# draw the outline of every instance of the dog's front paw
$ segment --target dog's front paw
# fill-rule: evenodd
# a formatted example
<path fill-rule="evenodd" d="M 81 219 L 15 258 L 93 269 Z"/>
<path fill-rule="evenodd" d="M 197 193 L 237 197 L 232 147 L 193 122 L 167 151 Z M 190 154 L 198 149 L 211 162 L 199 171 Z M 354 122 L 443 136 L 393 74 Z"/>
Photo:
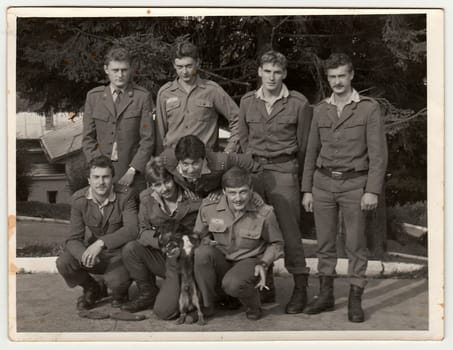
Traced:
<path fill-rule="evenodd" d="M 185 318 L 184 316 L 180 316 L 176 321 L 175 323 L 178 325 L 184 324 L 185 322 Z"/>

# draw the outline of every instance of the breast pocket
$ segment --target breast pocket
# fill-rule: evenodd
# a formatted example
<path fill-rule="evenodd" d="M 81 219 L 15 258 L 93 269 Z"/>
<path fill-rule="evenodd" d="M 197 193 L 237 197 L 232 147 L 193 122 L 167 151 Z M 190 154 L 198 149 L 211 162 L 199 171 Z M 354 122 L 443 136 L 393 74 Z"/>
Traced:
<path fill-rule="evenodd" d="M 351 119 L 346 121 L 343 125 L 346 140 L 357 140 L 362 139 L 365 135 L 365 122 L 363 118 L 359 118 L 355 119 Z"/>
<path fill-rule="evenodd" d="M 328 141 L 332 139 L 332 122 L 329 120 L 320 120 L 318 123 L 318 127 L 321 141 Z"/>
<path fill-rule="evenodd" d="M 214 107 L 213 102 L 208 100 L 203 99 L 199 99 L 195 101 L 195 107 L 196 119 L 199 121 L 208 121 L 212 116 L 214 111 Z"/>
<path fill-rule="evenodd" d="M 246 249 L 253 249 L 258 247 L 261 243 L 261 229 L 258 227 L 256 227 L 252 229 L 239 229 L 238 232 L 239 240 L 238 244 L 239 248 Z"/>
<path fill-rule="evenodd" d="M 230 245 L 228 240 L 229 236 L 228 228 L 223 221 L 219 221 L 221 220 L 214 218 L 210 220 L 208 227 L 209 231 L 213 234 L 214 238 L 214 240 L 218 242 L 218 244 L 223 245 L 221 246 L 226 246 Z"/>
<path fill-rule="evenodd" d="M 170 99 L 166 101 L 165 108 L 166 112 L 169 113 L 180 107 L 181 103 L 182 102 L 178 99 L 174 100 Z"/>

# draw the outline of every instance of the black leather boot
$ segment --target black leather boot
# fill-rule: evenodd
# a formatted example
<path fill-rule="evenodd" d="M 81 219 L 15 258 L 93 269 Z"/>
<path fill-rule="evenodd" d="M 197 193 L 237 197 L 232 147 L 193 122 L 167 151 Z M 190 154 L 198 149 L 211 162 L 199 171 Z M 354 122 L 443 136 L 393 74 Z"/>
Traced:
<path fill-rule="evenodd" d="M 122 310 L 132 312 L 132 313 L 148 309 L 153 307 L 158 291 L 157 286 L 153 283 L 149 281 L 136 281 L 139 293 L 137 298 L 129 302 L 122 305 L 121 308 Z"/>
<path fill-rule="evenodd" d="M 364 313 L 361 305 L 362 295 L 364 290 L 365 289 L 355 285 L 351 285 L 350 287 L 348 305 L 348 317 L 349 321 L 359 323 L 364 321 Z"/>
<path fill-rule="evenodd" d="M 250 320 L 258 320 L 262 317 L 262 312 L 260 298 L 258 291 L 251 296 L 249 297 L 238 297 L 241 302 L 246 308 L 246 317 Z"/>
<path fill-rule="evenodd" d="M 333 284 L 334 278 L 331 276 L 319 276 L 320 284 L 320 293 L 318 297 L 308 305 L 304 311 L 304 313 L 309 314 L 318 314 L 322 312 L 329 311 L 333 311 L 335 303 L 333 289 Z"/>
<path fill-rule="evenodd" d="M 307 294 L 306 290 L 307 282 L 307 274 L 293 274 L 294 283 L 294 287 L 292 295 L 289 302 L 286 306 L 285 311 L 288 314 L 294 314 L 301 313 L 304 309 L 306 305 L 307 301 Z"/>
<path fill-rule="evenodd" d="M 79 311 L 92 309 L 96 304 L 97 302 L 108 295 L 107 289 L 104 283 L 99 283 L 90 276 L 85 282 L 80 285 L 83 287 L 83 295 L 78 298 L 76 307 Z"/>

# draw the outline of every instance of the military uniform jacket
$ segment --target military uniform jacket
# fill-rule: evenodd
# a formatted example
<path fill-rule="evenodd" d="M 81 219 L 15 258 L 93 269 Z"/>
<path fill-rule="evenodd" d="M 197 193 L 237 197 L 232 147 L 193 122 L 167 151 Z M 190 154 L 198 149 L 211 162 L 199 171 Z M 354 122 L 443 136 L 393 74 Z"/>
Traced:
<path fill-rule="evenodd" d="M 145 246 L 150 246 L 157 249 L 159 248 L 158 237 L 155 237 L 156 228 L 169 221 L 176 221 L 178 222 L 190 230 L 192 230 L 195 223 L 196 217 L 201 203 L 201 199 L 197 200 L 192 200 L 183 196 L 182 200 L 178 204 L 176 211 L 171 215 L 162 210 L 158 202 L 152 195 L 152 189 L 148 188 L 140 193 L 140 200 L 139 219 L 140 231 L 138 241 Z"/>
<path fill-rule="evenodd" d="M 379 104 L 371 98 L 360 96 L 360 101 L 351 103 L 345 106 L 340 117 L 338 117 L 336 106 L 324 100 L 315 107 L 310 133 L 301 189 L 302 192 L 312 192 L 312 186 L 328 191 L 337 192 L 347 191 L 363 187 L 366 192 L 381 194 L 387 163 L 387 147 L 383 119 L 380 112 Z M 346 180 L 335 180 L 314 170 L 321 167 L 336 171 L 368 171 L 368 175 Z"/>
<path fill-rule="evenodd" d="M 166 149 L 160 156 L 164 165 L 168 171 L 172 173 L 176 182 L 185 189 L 188 189 L 203 198 L 205 197 L 210 193 L 221 189 L 221 179 L 223 174 L 229 169 L 235 166 L 240 167 L 252 173 L 257 172 L 261 170 L 261 165 L 253 160 L 251 156 L 242 154 L 233 153 L 215 152 L 208 150 L 206 152 L 206 161 L 209 171 L 201 174 L 201 177 L 195 182 L 189 182 L 185 180 L 177 170 L 178 162 L 174 153 L 174 149 Z"/>
<path fill-rule="evenodd" d="M 302 167 L 304 159 L 312 115 L 312 110 L 306 98 L 301 94 L 295 91 L 290 91 L 288 97 L 285 97 L 275 102 L 270 116 L 266 109 L 265 102 L 256 96 L 256 91 L 251 91 L 242 97 L 240 104 L 239 121 L 239 133 L 242 151 L 248 153 L 259 156 L 270 158 L 282 155 L 294 155 L 298 157 L 300 167 Z M 264 165 L 267 168 L 284 171 L 285 164 Z M 292 172 L 292 166 L 288 163 L 288 172 Z"/>
<path fill-rule="evenodd" d="M 231 135 L 225 151 L 236 151 L 238 147 L 238 108 L 236 104 L 228 94 L 215 82 L 198 78 L 195 86 L 188 94 L 178 83 L 177 79 L 162 86 L 157 95 L 156 118 L 156 144 L 157 142 L 156 154 L 161 153 L 164 148 L 173 148 L 181 137 L 188 135 L 194 135 L 200 138 L 207 147 L 214 150 L 218 139 L 218 118 L 220 114 L 228 120 Z"/>
<path fill-rule="evenodd" d="M 114 141 L 116 140 L 118 152 L 118 171 L 114 179 L 120 179 L 130 166 L 143 173 L 145 165 L 153 152 L 154 138 L 153 124 L 151 112 L 153 105 L 149 92 L 140 86 L 129 84 L 124 94 L 121 95 L 121 103 L 116 113 L 113 99 L 109 85 L 95 88 L 88 92 L 86 100 L 83 121 L 83 151 L 88 162 L 102 154 L 110 158 Z"/>
<path fill-rule="evenodd" d="M 125 189 L 120 191 L 115 188 L 116 199 L 105 206 L 102 214 L 97 204 L 87 198 L 89 186 L 73 193 L 71 207 L 70 232 L 70 236 L 66 243 L 66 248 L 75 258 L 80 260 L 83 253 L 89 245 L 100 239 L 104 241 L 106 250 L 109 251 L 119 250 L 124 244 L 137 238 L 138 230 L 137 207 L 132 191 Z"/>
<path fill-rule="evenodd" d="M 235 218 L 227 202 L 226 196 L 222 195 L 218 200 L 212 200 L 204 199 L 199 211 L 194 229 L 202 238 L 211 232 L 217 244 L 216 247 L 225 254 L 226 260 L 239 261 L 248 258 L 256 258 L 264 261 L 269 264 L 283 256 L 283 237 L 275 215 L 273 207 L 263 204 L 257 207 L 253 200 L 250 200 L 242 216 Z"/>

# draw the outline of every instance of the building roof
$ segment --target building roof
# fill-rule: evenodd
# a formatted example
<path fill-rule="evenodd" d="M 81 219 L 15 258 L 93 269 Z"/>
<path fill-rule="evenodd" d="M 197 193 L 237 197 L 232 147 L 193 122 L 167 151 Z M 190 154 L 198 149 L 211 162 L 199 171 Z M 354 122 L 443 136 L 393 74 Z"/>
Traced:
<path fill-rule="evenodd" d="M 46 134 L 40 138 L 42 147 L 50 163 L 58 161 L 75 153 L 81 150 L 82 146 L 82 118 L 69 125 Z"/>

